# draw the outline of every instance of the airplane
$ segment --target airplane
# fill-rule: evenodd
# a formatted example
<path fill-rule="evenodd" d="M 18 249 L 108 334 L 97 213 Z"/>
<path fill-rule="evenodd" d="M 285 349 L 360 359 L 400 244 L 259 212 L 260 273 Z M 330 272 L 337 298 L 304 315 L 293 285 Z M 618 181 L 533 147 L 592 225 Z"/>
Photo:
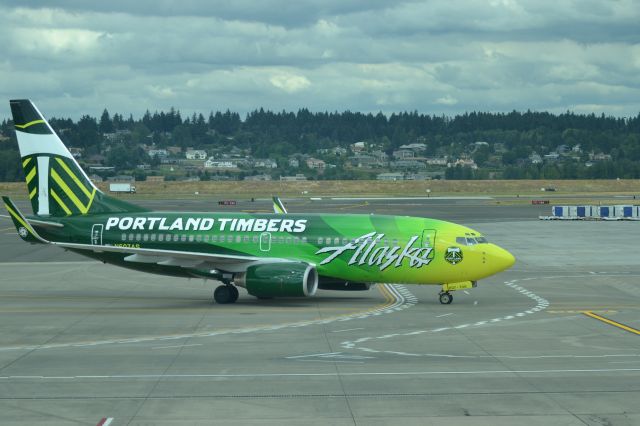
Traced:
<path fill-rule="evenodd" d="M 239 296 L 238 286 L 244 288 L 249 295 L 262 299 L 314 296 L 318 290 L 365 291 L 376 283 L 395 283 L 440 286 L 439 301 L 443 304 L 451 304 L 454 291 L 476 287 L 477 281 L 510 268 L 515 262 L 514 256 L 506 250 L 490 242 L 480 233 L 464 226 L 445 221 L 418 217 L 369 214 L 290 214 L 279 199 L 274 199 L 274 214 L 153 211 L 107 195 L 94 185 L 45 118 L 29 99 L 9 101 L 33 214 L 25 216 L 7 196 L 2 198 L 20 237 L 30 243 L 56 246 L 110 264 L 145 272 L 178 277 L 211 279 L 221 282 L 212 295 L 217 304 L 235 303 Z"/>

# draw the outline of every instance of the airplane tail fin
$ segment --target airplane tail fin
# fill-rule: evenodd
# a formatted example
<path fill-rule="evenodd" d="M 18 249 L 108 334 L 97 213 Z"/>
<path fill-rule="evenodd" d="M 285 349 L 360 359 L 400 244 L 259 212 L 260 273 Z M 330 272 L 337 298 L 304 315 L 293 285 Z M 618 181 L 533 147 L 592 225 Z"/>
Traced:
<path fill-rule="evenodd" d="M 42 114 L 30 100 L 11 100 L 10 104 L 28 191 L 34 214 L 44 216 L 59 216 L 82 215 L 93 213 L 144 211 L 144 209 L 108 196 L 100 191 L 90 180 Z"/>
<path fill-rule="evenodd" d="M 287 214 L 287 212 L 286 208 L 281 200 L 278 196 L 273 196 L 272 201 L 273 199 L 273 205 L 274 213 L 279 214 Z"/>

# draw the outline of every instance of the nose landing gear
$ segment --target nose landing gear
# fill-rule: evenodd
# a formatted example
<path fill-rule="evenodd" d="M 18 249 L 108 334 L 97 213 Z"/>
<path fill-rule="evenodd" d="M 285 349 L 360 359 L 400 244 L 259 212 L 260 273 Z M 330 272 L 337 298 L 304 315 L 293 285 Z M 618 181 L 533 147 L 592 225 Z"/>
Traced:
<path fill-rule="evenodd" d="M 463 282 L 451 283 L 446 283 L 442 284 L 442 288 L 439 294 L 439 300 L 441 304 L 451 304 L 453 299 L 451 292 L 458 290 L 461 290 L 474 288 L 478 285 L 476 281 L 467 281 Z"/>
<path fill-rule="evenodd" d="M 439 300 L 441 304 L 451 304 L 453 299 L 453 296 L 447 291 L 448 292 L 441 291 L 439 294 Z"/>

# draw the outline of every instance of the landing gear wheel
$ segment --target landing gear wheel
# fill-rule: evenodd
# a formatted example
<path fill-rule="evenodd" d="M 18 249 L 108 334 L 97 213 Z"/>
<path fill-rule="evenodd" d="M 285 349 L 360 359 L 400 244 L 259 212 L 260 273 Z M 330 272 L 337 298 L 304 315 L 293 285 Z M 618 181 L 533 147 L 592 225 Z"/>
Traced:
<path fill-rule="evenodd" d="M 439 295 L 439 299 L 441 304 L 451 304 L 453 299 L 451 293 L 447 292 L 441 292 Z"/>
<path fill-rule="evenodd" d="M 232 293 L 232 303 L 234 303 L 238 300 L 239 296 L 239 292 L 236 286 L 232 285 L 229 286 Z"/>
<path fill-rule="evenodd" d="M 214 292 L 214 299 L 216 303 L 221 304 L 226 304 L 233 303 L 237 300 L 238 296 L 238 290 L 234 286 L 230 285 L 221 285 L 216 288 Z"/>

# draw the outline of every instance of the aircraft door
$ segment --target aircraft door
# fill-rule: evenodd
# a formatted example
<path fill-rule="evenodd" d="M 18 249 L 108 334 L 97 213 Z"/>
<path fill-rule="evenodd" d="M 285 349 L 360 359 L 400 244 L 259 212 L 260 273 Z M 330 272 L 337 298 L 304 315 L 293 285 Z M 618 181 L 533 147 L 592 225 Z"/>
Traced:
<path fill-rule="evenodd" d="M 424 247 L 429 247 L 433 249 L 433 251 L 435 251 L 436 239 L 436 230 L 430 229 L 426 229 L 422 231 L 422 235 L 421 246 Z"/>
<path fill-rule="evenodd" d="M 95 224 L 92 226 L 91 235 L 91 244 L 94 245 L 102 245 L 102 237 L 104 224 Z"/>
<path fill-rule="evenodd" d="M 260 234 L 259 246 L 261 251 L 265 252 L 269 252 L 271 247 L 271 234 L 268 232 L 264 232 Z"/>

